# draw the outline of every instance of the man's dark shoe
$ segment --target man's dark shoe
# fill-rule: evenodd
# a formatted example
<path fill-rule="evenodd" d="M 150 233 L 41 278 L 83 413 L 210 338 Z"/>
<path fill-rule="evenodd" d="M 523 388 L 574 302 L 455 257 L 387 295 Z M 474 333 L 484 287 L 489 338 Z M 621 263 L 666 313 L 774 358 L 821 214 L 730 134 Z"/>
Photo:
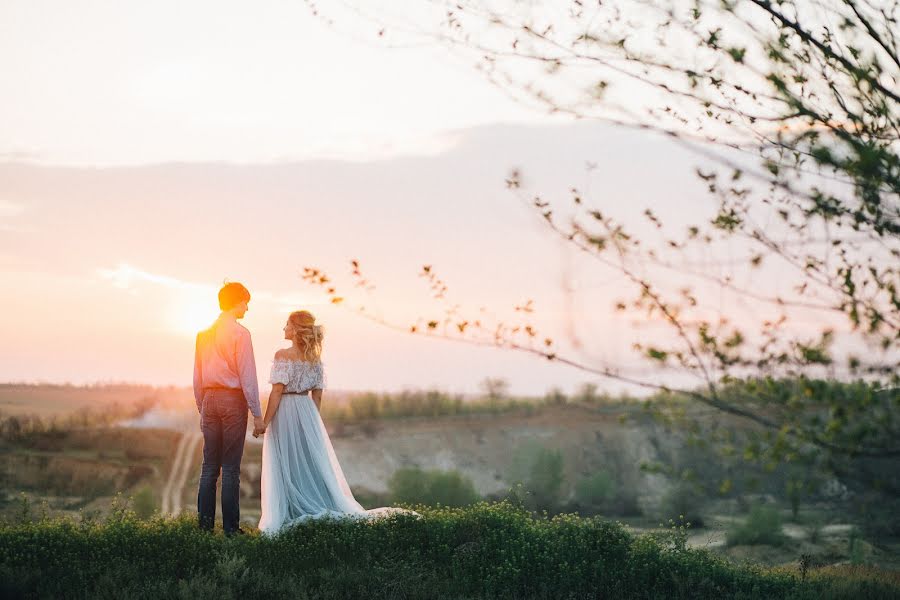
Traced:
<path fill-rule="evenodd" d="M 246 535 L 246 533 L 243 529 L 239 528 L 233 531 L 229 531 L 225 532 L 226 537 L 231 537 L 235 535 Z"/>

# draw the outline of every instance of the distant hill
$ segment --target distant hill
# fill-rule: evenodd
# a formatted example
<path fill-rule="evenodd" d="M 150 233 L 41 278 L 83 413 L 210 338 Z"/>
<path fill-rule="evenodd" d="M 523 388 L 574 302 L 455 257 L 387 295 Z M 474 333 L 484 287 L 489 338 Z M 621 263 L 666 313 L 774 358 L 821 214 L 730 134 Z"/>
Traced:
<path fill-rule="evenodd" d="M 0 385 L 0 413 L 7 415 L 34 415 L 42 417 L 51 417 L 62 416 L 85 409 L 103 409 L 118 403 L 121 407 L 140 404 L 149 405 L 170 397 L 176 388 L 157 388 L 147 385 L 123 384 L 101 384 L 85 386 L 45 384 L 5 383 Z"/>
<path fill-rule="evenodd" d="M 191 387 L 159 386 L 125 383 L 101 383 L 89 385 L 54 384 L 42 383 L 0 383 L 0 415 L 13 416 L 31 415 L 44 418 L 63 417 L 85 409 L 100 410 L 115 406 L 119 411 L 159 409 L 169 411 L 194 411 L 193 393 Z M 349 394 L 345 392 L 328 390 L 329 403 L 344 403 Z"/>

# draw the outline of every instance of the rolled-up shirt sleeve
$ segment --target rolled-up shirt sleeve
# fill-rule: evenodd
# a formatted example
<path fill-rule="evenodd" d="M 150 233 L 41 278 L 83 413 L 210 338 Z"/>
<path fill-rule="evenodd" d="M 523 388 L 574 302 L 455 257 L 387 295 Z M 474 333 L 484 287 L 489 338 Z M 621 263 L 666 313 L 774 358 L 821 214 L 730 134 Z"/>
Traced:
<path fill-rule="evenodd" d="M 248 331 L 245 334 L 240 336 L 237 343 L 237 366 L 239 371 L 238 375 L 241 383 L 241 387 L 250 411 L 254 417 L 261 417 L 262 415 L 260 402 L 256 367 L 251 338 Z"/>
<path fill-rule="evenodd" d="M 200 343 L 200 335 L 198 334 L 196 339 L 195 348 L 195 358 L 193 376 L 193 390 L 197 407 L 199 413 L 201 410 L 203 389 L 202 370 L 201 352 Z"/>

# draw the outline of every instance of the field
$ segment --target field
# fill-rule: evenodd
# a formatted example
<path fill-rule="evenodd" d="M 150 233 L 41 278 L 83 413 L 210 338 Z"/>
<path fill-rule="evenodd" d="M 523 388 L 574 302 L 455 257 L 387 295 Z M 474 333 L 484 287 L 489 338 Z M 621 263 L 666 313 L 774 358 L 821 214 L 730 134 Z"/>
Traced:
<path fill-rule="evenodd" d="M 259 515 L 260 442 L 248 437 L 241 473 L 241 508 L 248 537 L 237 540 L 200 536 L 193 524 L 201 441 L 189 389 L 147 390 L 125 387 L 117 394 L 109 388 L 79 389 L 70 401 L 59 388 L 24 390 L 28 402 L 52 401 L 41 419 L 6 414 L 0 439 L 4 465 L 0 477 L 0 573 L 8 595 L 115 597 L 120 589 L 132 597 L 255 597 L 291 589 L 294 597 L 354 597 L 371 588 L 386 597 L 591 597 L 594 589 L 615 597 L 778 597 L 895 597 L 900 557 L 892 499 L 839 498 L 809 493 L 792 511 L 781 472 L 746 471 L 747 478 L 764 476 L 763 487 L 716 491 L 723 467 L 715 456 L 687 447 L 677 435 L 653 424 L 625 401 L 564 402 L 533 399 L 464 403 L 434 392 L 346 396 L 323 413 L 338 455 L 357 498 L 366 507 L 419 504 L 424 521 L 350 525 L 335 523 L 304 527 L 282 541 L 260 538 L 254 527 Z M 705 475 L 706 492 L 678 483 L 670 474 L 643 467 L 646 463 L 677 464 Z M 66 406 L 116 407 L 120 421 L 111 423 L 92 408 L 81 419 Z M 202 557 L 176 565 L 158 553 Z M 154 583 L 136 575 L 131 564 L 146 566 Z M 15 404 L 14 386 L 3 388 L 9 405 Z M 603 544 L 619 548 L 621 555 L 606 554 Z M 436 502 L 461 508 L 437 510 Z"/>
<path fill-rule="evenodd" d="M 84 410 L 97 411 L 153 404 L 165 397 L 171 397 L 172 389 L 161 389 L 150 386 L 116 384 L 89 386 L 13 384 L 0 384 L 0 414 L 11 415 L 34 415 L 45 418 L 62 417 Z"/>

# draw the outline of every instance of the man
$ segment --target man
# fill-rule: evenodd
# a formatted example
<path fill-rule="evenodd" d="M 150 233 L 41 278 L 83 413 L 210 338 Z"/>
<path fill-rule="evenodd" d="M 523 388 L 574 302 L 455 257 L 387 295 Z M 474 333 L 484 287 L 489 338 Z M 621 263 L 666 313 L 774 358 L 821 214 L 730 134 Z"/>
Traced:
<path fill-rule="evenodd" d="M 217 481 L 220 468 L 222 472 L 222 506 L 223 528 L 226 536 L 244 532 L 239 527 L 239 495 L 240 467 L 246 434 L 248 408 L 253 415 L 255 436 L 263 433 L 265 429 L 261 411 L 255 362 L 249 331 L 236 321 L 247 313 L 250 294 L 241 283 L 228 283 L 221 288 L 218 298 L 221 314 L 210 328 L 198 333 L 196 342 L 193 385 L 195 398 L 201 417 L 201 429 L 204 437 L 203 458 L 198 495 L 199 526 L 203 529 L 212 531 L 215 519 Z"/>

